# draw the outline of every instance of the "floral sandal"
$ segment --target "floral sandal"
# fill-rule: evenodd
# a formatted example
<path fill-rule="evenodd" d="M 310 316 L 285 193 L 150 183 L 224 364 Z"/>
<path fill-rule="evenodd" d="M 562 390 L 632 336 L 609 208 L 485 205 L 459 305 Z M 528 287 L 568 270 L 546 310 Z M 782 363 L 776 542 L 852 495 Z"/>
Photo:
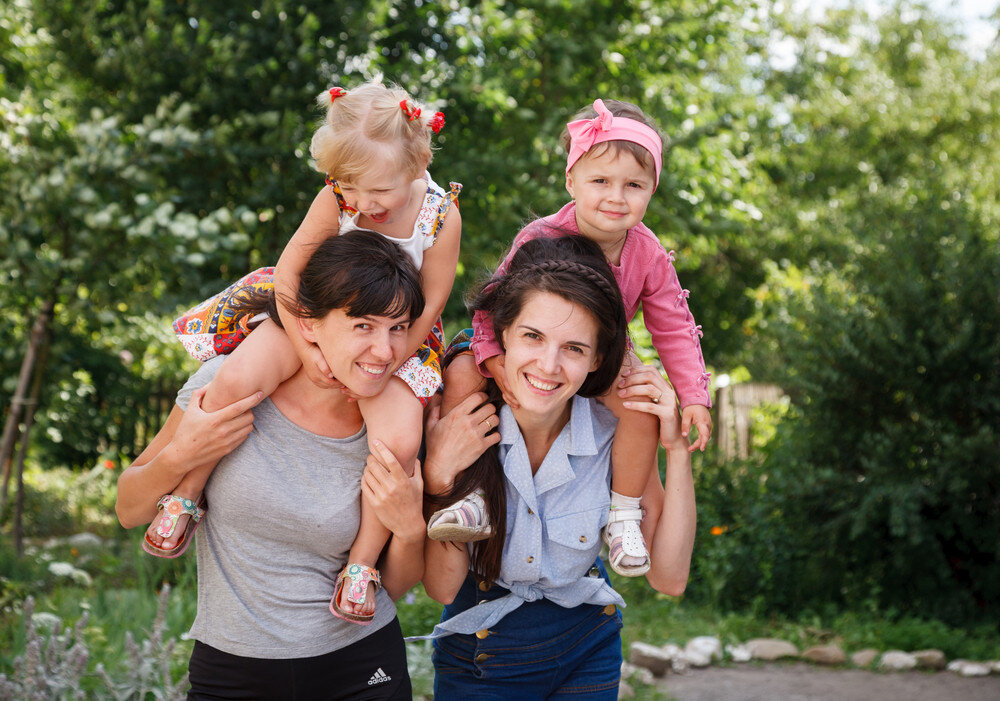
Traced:
<path fill-rule="evenodd" d="M 157 545 L 150 540 L 148 530 L 144 537 L 142 548 L 148 553 L 157 557 L 170 558 L 176 558 L 184 553 L 192 540 L 195 531 L 207 510 L 192 500 L 174 495 L 169 494 L 162 497 L 157 504 L 159 512 L 156 534 L 164 538 L 173 536 L 177 528 L 179 518 L 183 515 L 190 516 L 181 539 L 177 544 L 170 548 L 165 549 Z"/>
<path fill-rule="evenodd" d="M 475 542 L 489 538 L 492 532 L 482 490 L 477 490 L 450 506 L 434 513 L 428 521 L 427 534 L 430 539 L 445 542 Z"/>
<path fill-rule="evenodd" d="M 644 574 L 650 569 L 650 559 L 639 525 L 643 515 L 642 509 L 614 508 L 610 511 L 608 523 L 604 530 L 604 539 L 609 548 L 609 562 L 613 570 L 620 575 L 627 577 L 636 577 Z M 637 565 L 626 565 L 622 563 L 626 556 L 644 559 L 642 563 Z M 611 535 L 611 526 L 615 523 L 620 523 L 622 527 L 621 534 Z"/>
<path fill-rule="evenodd" d="M 330 611 L 334 616 L 361 625 L 369 625 L 374 617 L 374 611 L 369 614 L 357 614 L 340 607 L 339 601 L 343 588 L 347 584 L 347 601 L 363 605 L 366 601 L 368 583 L 374 584 L 373 596 L 380 587 L 380 575 L 377 569 L 356 563 L 349 563 L 338 575 L 335 586 L 335 591 L 330 603 Z"/>

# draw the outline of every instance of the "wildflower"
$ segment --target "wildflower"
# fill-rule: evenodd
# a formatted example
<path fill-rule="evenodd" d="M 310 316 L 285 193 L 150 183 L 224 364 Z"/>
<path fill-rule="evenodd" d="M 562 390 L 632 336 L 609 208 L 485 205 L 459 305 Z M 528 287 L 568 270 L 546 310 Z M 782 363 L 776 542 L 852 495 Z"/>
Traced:
<path fill-rule="evenodd" d="M 75 557 L 79 556 L 79 550 L 76 548 L 71 548 L 70 553 L 73 557 Z"/>
<path fill-rule="evenodd" d="M 114 469 L 115 466 L 113 461 L 109 459 L 106 459 L 103 464 L 106 469 Z"/>
<path fill-rule="evenodd" d="M 719 536 L 728 531 L 728 526 L 725 525 L 721 526 L 713 526 L 710 530 L 711 535 L 715 536 Z"/>

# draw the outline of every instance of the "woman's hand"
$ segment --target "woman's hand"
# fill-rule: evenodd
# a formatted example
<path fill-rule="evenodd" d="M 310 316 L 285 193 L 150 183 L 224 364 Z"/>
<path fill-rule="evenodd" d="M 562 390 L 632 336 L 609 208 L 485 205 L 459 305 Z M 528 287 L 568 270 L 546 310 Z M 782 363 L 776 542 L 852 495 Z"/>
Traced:
<path fill-rule="evenodd" d="M 643 365 L 628 368 L 623 371 L 624 401 L 623 406 L 628 409 L 655 415 L 660 419 L 660 443 L 668 450 L 683 445 L 680 416 L 675 393 L 655 367 L 650 365 Z"/>
<path fill-rule="evenodd" d="M 241 444 L 252 431 L 254 418 L 251 409 L 263 399 L 263 394 L 258 392 L 212 412 L 204 411 L 200 405 L 208 387 L 202 387 L 195 389 L 170 441 L 172 451 L 193 466 L 205 464 L 214 464 Z"/>
<path fill-rule="evenodd" d="M 427 451 L 424 463 L 424 471 L 428 492 L 434 494 L 443 494 L 450 490 L 456 476 L 468 467 L 487 449 L 500 441 L 499 432 L 495 431 L 500 422 L 493 404 L 486 403 L 486 393 L 476 392 L 467 397 L 443 418 L 439 419 L 440 407 L 434 407 L 430 410 L 425 426 L 425 435 Z"/>
<path fill-rule="evenodd" d="M 362 481 L 362 490 L 382 524 L 395 535 L 403 539 L 418 542 L 423 540 L 426 528 L 422 512 L 423 484 L 419 461 L 415 464 L 413 476 L 408 477 L 391 451 L 380 441 L 374 440 Z"/>

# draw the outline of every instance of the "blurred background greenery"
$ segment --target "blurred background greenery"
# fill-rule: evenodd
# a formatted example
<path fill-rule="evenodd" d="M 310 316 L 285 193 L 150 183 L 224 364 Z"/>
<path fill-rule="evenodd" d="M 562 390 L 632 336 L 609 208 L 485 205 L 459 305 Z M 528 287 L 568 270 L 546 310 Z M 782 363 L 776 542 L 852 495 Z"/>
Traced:
<path fill-rule="evenodd" d="M 74 479 L 109 460 L 114 472 L 136 455 L 171 408 L 172 393 L 194 366 L 168 332 L 171 316 L 256 267 L 275 261 L 323 181 L 308 162 L 308 140 L 320 117 L 312 99 L 324 88 L 384 76 L 448 117 L 431 170 L 438 181 L 462 181 L 463 255 L 445 321 L 452 331 L 465 321 L 463 294 L 493 266 L 524 220 L 553 211 L 565 200 L 558 135 L 567 118 L 598 96 L 632 100 L 658 120 L 668 138 L 663 177 L 644 220 L 677 255 L 676 265 L 704 334 L 703 350 L 718 385 L 751 380 L 779 385 L 787 403 L 757 411 L 754 451 L 740 460 L 713 450 L 695 461 L 700 527 L 687 603 L 755 617 L 850 613 L 915 617 L 959 626 L 1000 624 L 1000 226 L 1000 48 L 996 41 L 971 51 L 959 26 L 919 2 L 897 2 L 874 12 L 848 6 L 799 15 L 789 3 L 769 0 L 562 0 L 257 2 L 9 0 L 0 9 L 0 305 L 0 398 L 5 426 L 3 545 L 11 549 L 18 519 L 25 538 L 70 532 L 94 521 L 41 505 L 35 491 L 46 472 Z M 24 559 L 0 559 L 0 586 L 17 593 Z M 29 473 L 22 519 L 15 518 L 20 454 Z"/>

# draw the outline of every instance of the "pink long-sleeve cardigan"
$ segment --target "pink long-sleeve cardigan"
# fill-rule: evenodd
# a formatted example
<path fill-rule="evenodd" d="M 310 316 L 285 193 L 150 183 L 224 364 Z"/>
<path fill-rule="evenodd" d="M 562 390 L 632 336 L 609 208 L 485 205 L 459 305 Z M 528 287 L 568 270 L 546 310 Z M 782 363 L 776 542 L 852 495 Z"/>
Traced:
<path fill-rule="evenodd" d="M 709 379 L 700 345 L 701 327 L 696 324 L 687 304 L 688 290 L 682 288 L 672 263 L 674 254 L 665 250 L 651 230 L 641 222 L 627 232 L 619 264 L 611 266 L 622 295 L 628 318 L 632 318 L 642 304 L 644 322 L 652 337 L 653 344 L 683 407 L 696 404 L 710 407 Z M 574 202 L 569 202 L 554 214 L 531 222 L 516 236 L 510 252 L 498 268 L 499 273 L 505 270 L 514 251 L 529 240 L 542 237 L 552 238 L 567 234 L 579 234 L 576 222 Z M 503 352 L 493 332 L 491 320 L 484 312 L 477 312 L 473 319 L 474 336 L 471 345 L 477 364 L 486 375 L 484 361 Z"/>

